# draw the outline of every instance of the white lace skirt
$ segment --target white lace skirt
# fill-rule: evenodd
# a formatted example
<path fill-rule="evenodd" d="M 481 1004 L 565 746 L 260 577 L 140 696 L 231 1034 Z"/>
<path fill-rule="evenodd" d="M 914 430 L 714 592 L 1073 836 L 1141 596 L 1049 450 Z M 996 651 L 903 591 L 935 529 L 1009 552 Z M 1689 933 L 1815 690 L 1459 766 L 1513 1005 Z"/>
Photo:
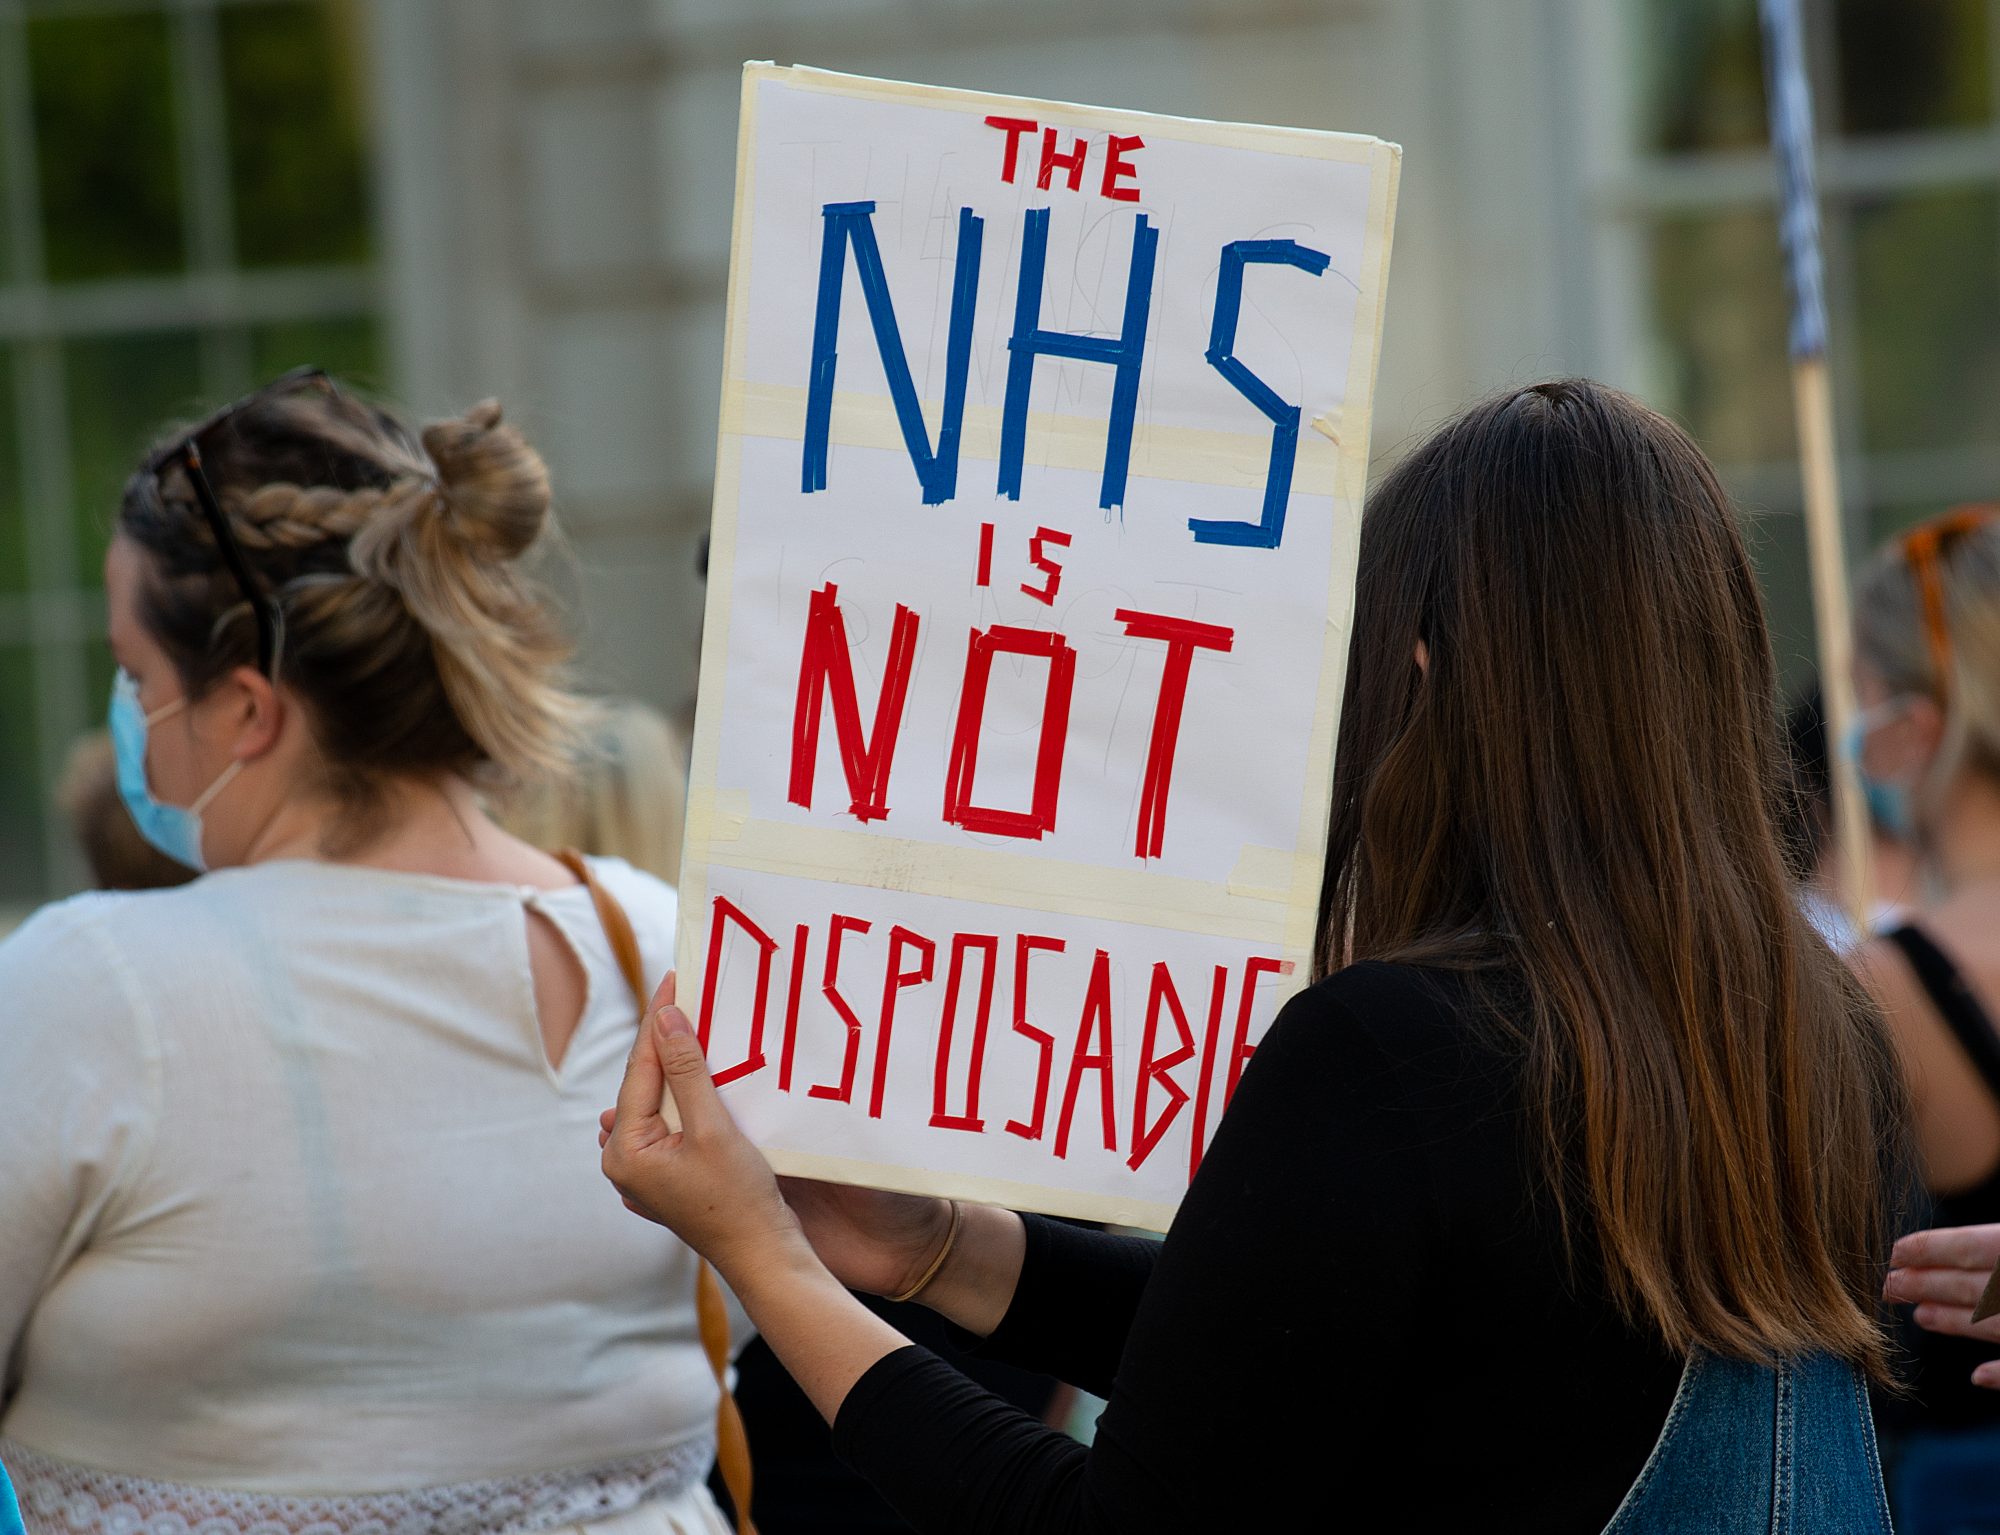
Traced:
<path fill-rule="evenodd" d="M 714 1441 L 704 1436 L 664 1452 L 594 1467 L 435 1486 L 394 1493 L 300 1497 L 214 1488 L 128 1476 L 63 1461 L 0 1439 L 0 1457 L 14 1483 L 28 1535 L 530 1535 L 546 1531 L 581 1531 L 588 1535 L 732 1535 L 704 1481 L 714 1458 Z"/>

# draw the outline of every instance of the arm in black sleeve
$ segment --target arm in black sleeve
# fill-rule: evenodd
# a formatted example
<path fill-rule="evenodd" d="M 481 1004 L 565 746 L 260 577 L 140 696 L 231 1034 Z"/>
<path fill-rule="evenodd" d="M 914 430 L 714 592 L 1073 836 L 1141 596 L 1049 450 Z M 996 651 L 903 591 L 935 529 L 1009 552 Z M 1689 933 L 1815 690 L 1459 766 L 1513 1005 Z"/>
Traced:
<path fill-rule="evenodd" d="M 1324 984 L 1290 1003 L 1248 1068 L 1136 1308 L 1095 1445 L 1088 1451 L 976 1390 L 934 1356 L 912 1347 L 887 1356 L 856 1384 L 836 1418 L 835 1446 L 920 1531 L 962 1535 L 1091 1535 L 1147 1529 L 1277 1528 L 1313 1501 L 1339 1500 L 1342 1480 L 1369 1478 L 1381 1445 L 1411 1431 L 1409 1380 L 1435 1388 L 1421 1355 L 1429 1276 L 1442 1272 L 1429 1158 L 1451 1130 L 1432 1105 L 1413 1101 L 1401 1070 Z M 1108 1262 L 1132 1262 L 1094 1240 L 1050 1261 L 1009 1323 L 1060 1337 L 1101 1313 L 1091 1287 L 1079 1274 L 1094 1251 Z M 1080 1290 L 1070 1316 L 1056 1277 L 1067 1269 Z M 1015 1358 L 1028 1352 L 1025 1338 L 1009 1340 Z"/>
<path fill-rule="evenodd" d="M 1119 1236 L 1032 1215 L 1024 1217 L 1027 1249 L 1015 1295 L 999 1328 L 976 1349 L 981 1355 L 1067 1382 L 1099 1396 L 1108 1397 L 1131 1323 L 1154 1269 L 1160 1244 L 1143 1238 Z"/>

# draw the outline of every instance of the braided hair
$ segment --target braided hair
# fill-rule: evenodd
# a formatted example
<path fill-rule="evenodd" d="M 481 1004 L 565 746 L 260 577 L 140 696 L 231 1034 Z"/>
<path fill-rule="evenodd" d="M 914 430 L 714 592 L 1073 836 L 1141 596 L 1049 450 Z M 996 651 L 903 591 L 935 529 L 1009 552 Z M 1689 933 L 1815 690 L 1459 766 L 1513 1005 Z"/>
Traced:
<path fill-rule="evenodd" d="M 453 774 L 519 781 L 558 771 L 568 760 L 583 706 L 564 685 L 569 648 L 546 599 L 521 566 L 550 524 L 550 485 L 543 461 L 490 401 L 414 435 L 392 414 L 338 390 L 254 399 L 203 436 L 203 468 L 251 569 L 284 612 L 286 640 L 280 680 L 307 708 L 332 787 L 363 818 L 391 777 Z M 198 698 L 231 670 L 256 662 L 255 623 L 249 605 L 229 573 L 181 467 L 168 468 L 151 494 L 136 475 L 121 504 L 118 531 L 142 550 L 148 567 L 141 591 L 141 619 L 173 660 L 187 695 Z"/>

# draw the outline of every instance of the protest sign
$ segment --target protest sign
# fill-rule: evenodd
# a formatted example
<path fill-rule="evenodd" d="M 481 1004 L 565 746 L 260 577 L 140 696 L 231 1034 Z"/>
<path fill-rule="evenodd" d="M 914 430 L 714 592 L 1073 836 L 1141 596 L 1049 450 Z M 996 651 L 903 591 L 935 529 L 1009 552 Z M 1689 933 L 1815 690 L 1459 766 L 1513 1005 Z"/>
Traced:
<path fill-rule="evenodd" d="M 1208 123 L 752 64 L 745 71 L 708 599 L 682 895 L 680 985 L 728 1104 L 779 1170 L 1164 1229 L 1261 1034 L 1310 968 L 1400 151 L 1364 136 Z"/>

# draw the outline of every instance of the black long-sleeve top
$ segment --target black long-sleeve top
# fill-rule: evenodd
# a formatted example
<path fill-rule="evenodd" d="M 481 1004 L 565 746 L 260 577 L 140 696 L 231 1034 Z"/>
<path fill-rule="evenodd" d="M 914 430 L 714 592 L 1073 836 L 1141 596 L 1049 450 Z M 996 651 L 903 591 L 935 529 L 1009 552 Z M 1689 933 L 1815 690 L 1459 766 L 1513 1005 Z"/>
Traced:
<path fill-rule="evenodd" d="M 1565 1532 L 1601 1531 L 1642 1466 L 1666 1417 L 1682 1367 L 1657 1338 L 1624 1323 L 1602 1287 L 1586 1232 L 1567 1261 L 1515 1058 L 1458 977 L 1373 963 L 1349 968 L 1292 1000 L 1251 1062 L 1164 1245 L 1031 1219 L 1020 1287 L 986 1351 L 1109 1398 L 1088 1450 L 989 1396 L 928 1350 L 911 1346 L 887 1355 L 858 1381 L 836 1416 L 835 1446 L 919 1531 L 971 1535 L 1315 1528 Z"/>

